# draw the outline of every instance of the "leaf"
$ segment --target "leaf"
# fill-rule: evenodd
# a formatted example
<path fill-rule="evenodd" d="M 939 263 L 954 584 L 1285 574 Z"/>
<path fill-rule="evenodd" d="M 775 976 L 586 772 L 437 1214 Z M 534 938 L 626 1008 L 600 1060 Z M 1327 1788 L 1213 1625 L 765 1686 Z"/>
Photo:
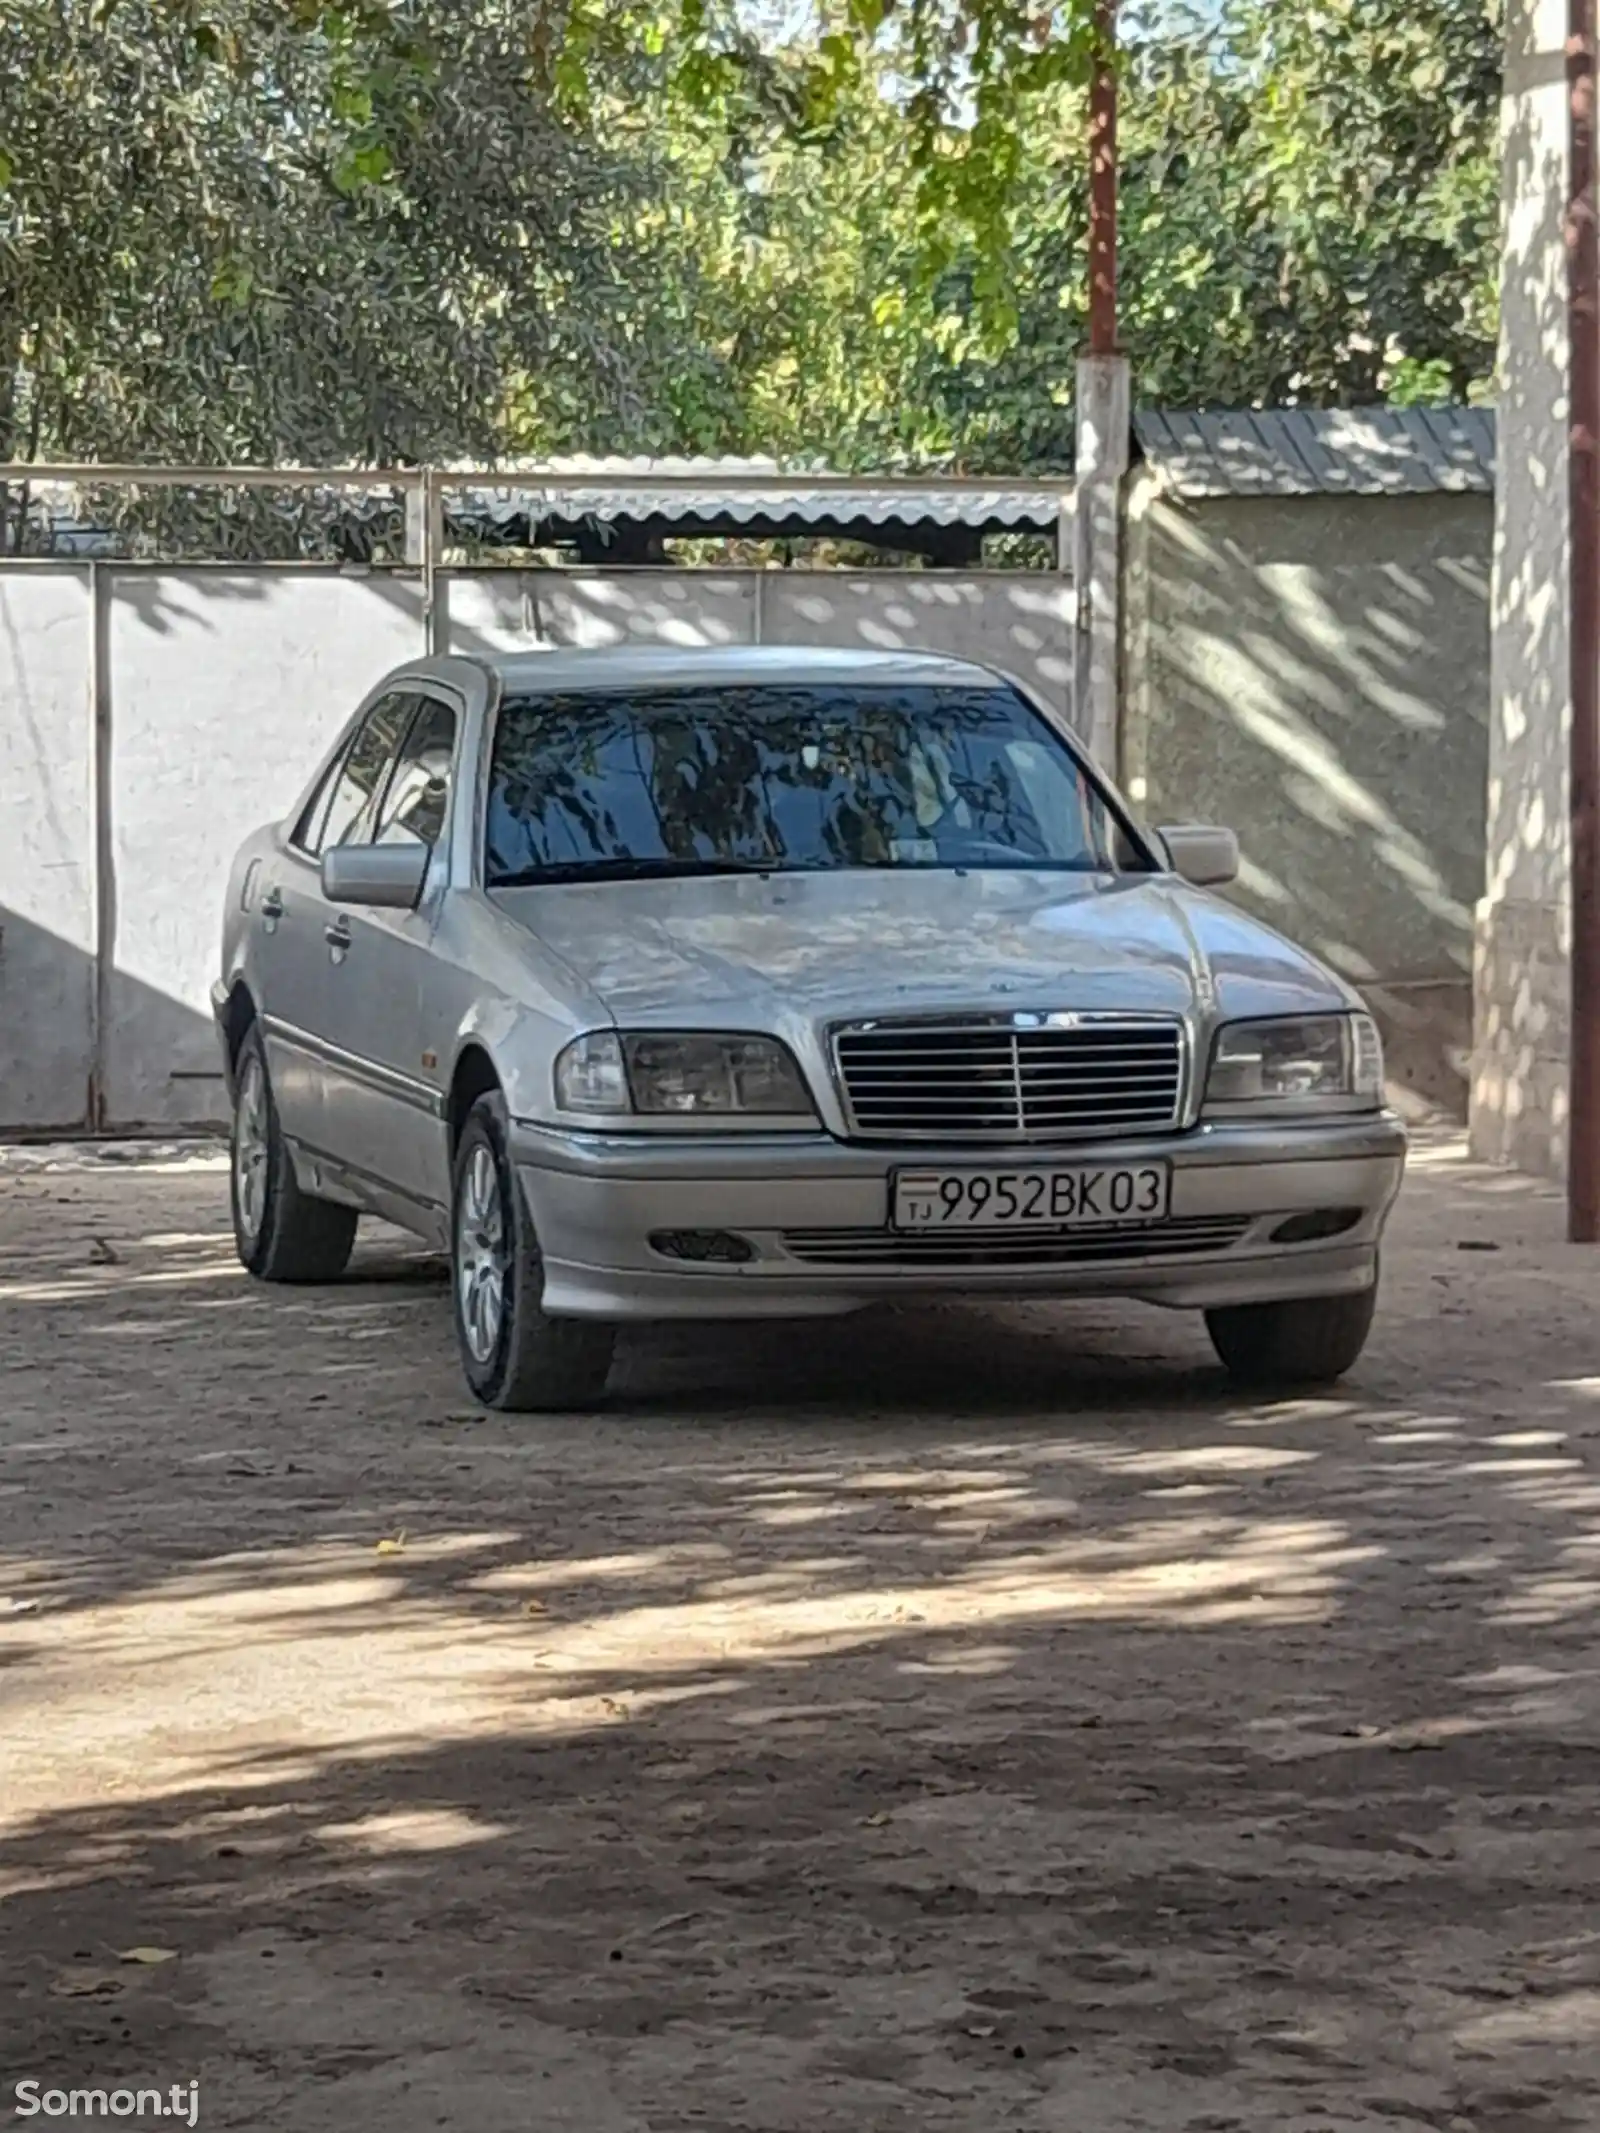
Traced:
<path fill-rule="evenodd" d="M 532 1617 L 540 1617 L 548 1614 L 548 1608 L 545 1602 L 537 1597 L 527 1597 L 522 1604 L 522 1611 L 525 1616 Z"/>
<path fill-rule="evenodd" d="M 381 1557 L 391 1557 L 404 1553 L 407 1536 L 405 1529 L 401 1529 L 398 1533 L 391 1537 L 380 1538 L 376 1544 L 375 1553 Z"/>
<path fill-rule="evenodd" d="M 147 1966 L 157 1966 L 177 1959 L 177 1951 L 154 1945 L 140 1945 L 118 1951 L 118 1959 L 125 1963 Z"/>

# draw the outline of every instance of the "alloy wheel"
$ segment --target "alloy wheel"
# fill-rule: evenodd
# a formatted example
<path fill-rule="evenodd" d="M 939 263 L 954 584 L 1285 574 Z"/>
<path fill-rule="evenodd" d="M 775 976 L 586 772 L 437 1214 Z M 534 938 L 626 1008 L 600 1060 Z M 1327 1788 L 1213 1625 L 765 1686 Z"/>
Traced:
<path fill-rule="evenodd" d="M 495 1354 L 505 1314 L 508 1267 L 508 1223 L 498 1170 L 489 1147 L 479 1144 L 472 1149 L 462 1180 L 456 1218 L 455 1273 L 459 1314 L 465 1341 L 474 1362 L 486 1366 Z"/>
<path fill-rule="evenodd" d="M 232 1156 L 234 1195 L 240 1229 L 246 1242 L 253 1247 L 260 1235 L 266 1212 L 270 1150 L 270 1134 L 266 1077 L 260 1058 L 253 1053 L 246 1059 L 240 1077 L 236 1100 Z"/>

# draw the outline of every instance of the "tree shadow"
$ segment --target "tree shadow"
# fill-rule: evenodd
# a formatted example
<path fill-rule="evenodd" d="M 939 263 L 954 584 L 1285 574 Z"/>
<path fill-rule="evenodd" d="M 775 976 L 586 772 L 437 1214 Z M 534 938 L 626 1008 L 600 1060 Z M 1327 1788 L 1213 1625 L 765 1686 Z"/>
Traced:
<path fill-rule="evenodd" d="M 31 1167 L 5 1179 L 13 1226 L 0 1265 L 5 1593 L 37 1608 L 1 1622 L 7 1814 L 0 1838 L 0 1939 L 12 2066 L 49 2081 L 144 2066 L 203 2078 L 207 2124 L 496 2126 L 967 2127 L 979 2124 L 1289 2122 L 1312 2103 L 1551 2129 L 1592 2090 L 1585 1865 L 1600 1523 L 1592 1328 L 1550 1196 L 1426 1148 L 1389 1253 L 1394 1296 L 1369 1358 L 1335 1398 L 1252 1404 L 1222 1386 L 1186 1322 L 1107 1309 L 890 1312 L 818 1327 L 676 1331 L 639 1341 L 604 1412 L 562 1419 L 483 1416 L 459 1394 L 436 1266 L 377 1232 L 347 1282 L 311 1292 L 253 1290 L 229 1263 L 218 1169 Z M 175 1950 L 155 1967 L 116 1959 L 132 1945 Z"/>

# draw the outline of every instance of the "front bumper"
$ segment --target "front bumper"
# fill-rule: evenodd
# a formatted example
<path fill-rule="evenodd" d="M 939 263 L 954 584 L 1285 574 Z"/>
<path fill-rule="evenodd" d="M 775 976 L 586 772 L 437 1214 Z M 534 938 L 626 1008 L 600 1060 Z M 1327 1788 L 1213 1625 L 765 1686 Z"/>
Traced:
<path fill-rule="evenodd" d="M 1375 1281 L 1379 1237 L 1404 1173 L 1405 1129 L 1390 1113 L 1317 1123 L 1206 1125 L 1185 1135 L 1064 1149 L 976 1153 L 924 1147 L 863 1147 L 816 1135 L 644 1136 L 572 1134 L 514 1121 L 510 1145 L 545 1259 L 545 1307 L 553 1314 L 619 1320 L 758 1318 L 839 1314 L 887 1299 L 932 1295 L 1121 1296 L 1188 1309 L 1360 1291 Z M 1161 1160 L 1172 1164 L 1171 1214 L 1163 1230 L 1052 1240 L 975 1248 L 970 1258 L 930 1257 L 889 1229 L 890 1174 L 901 1168 L 989 1167 L 1086 1160 L 1104 1164 Z M 729 1231 L 753 1249 L 746 1263 L 706 1264 L 671 1257 L 651 1241 L 664 1232 Z M 1336 1236 L 1295 1243 L 1273 1238 L 1288 1216 L 1340 1210 L 1348 1222 Z"/>

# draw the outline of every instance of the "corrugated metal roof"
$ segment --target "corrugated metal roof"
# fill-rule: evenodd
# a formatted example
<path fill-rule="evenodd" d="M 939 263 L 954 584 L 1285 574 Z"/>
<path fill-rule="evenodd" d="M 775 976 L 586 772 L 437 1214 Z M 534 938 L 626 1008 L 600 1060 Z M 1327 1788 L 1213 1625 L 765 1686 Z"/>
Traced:
<path fill-rule="evenodd" d="M 1050 489 L 1001 478 L 972 481 L 938 477 L 844 476 L 820 468 L 796 472 L 762 459 L 618 459 L 548 461 L 522 481 L 510 471 L 502 484 L 465 486 L 451 499 L 455 515 L 477 517 L 494 526 L 508 526 L 527 517 L 565 521 L 730 521 L 742 525 L 779 520 L 816 524 L 933 525 L 1054 529 L 1061 508 L 1063 479 Z"/>
<path fill-rule="evenodd" d="M 1492 410 L 1469 408 L 1384 408 L 1377 409 L 1249 411 L 1211 414 L 1142 411 L 1134 420 L 1142 457 L 1170 491 L 1183 497 L 1493 493 L 1497 428 Z"/>

